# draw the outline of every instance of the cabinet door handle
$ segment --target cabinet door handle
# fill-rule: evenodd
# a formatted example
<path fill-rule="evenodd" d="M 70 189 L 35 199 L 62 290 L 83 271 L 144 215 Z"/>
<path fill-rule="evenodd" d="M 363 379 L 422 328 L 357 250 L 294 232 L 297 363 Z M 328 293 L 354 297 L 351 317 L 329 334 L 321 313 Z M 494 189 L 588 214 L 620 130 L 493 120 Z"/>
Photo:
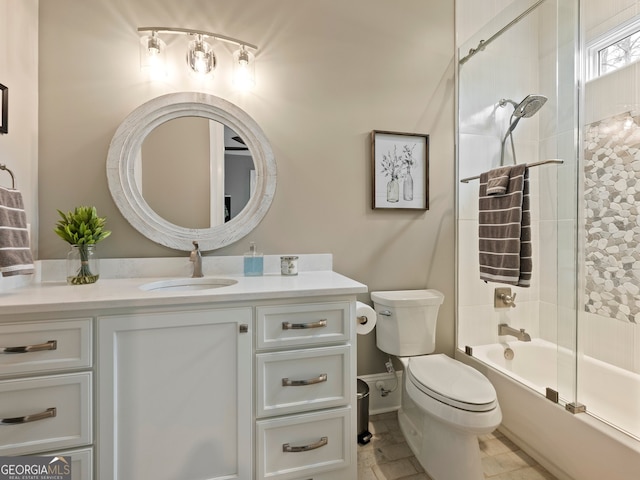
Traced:
<path fill-rule="evenodd" d="M 12 347 L 0 347 L 0 353 L 8 354 L 23 353 L 42 351 L 51 350 L 57 350 L 57 340 L 50 340 L 45 343 L 33 345 L 20 346 Z"/>
<path fill-rule="evenodd" d="M 17 417 L 7 418 L 0 419 L 0 425 L 10 425 L 23 424 L 40 420 L 56 417 L 57 413 L 57 408 L 49 408 L 42 412 L 34 414 Z"/>
<path fill-rule="evenodd" d="M 327 380 L 327 375 L 328 374 L 324 373 L 315 378 L 303 380 L 291 380 L 288 378 L 282 378 L 282 386 L 302 386 L 311 385 L 319 383 L 326 382 Z"/>
<path fill-rule="evenodd" d="M 326 327 L 327 323 L 327 319 L 323 319 L 315 322 L 305 323 L 298 323 L 282 322 L 282 330 L 300 329 L 319 328 Z"/>
<path fill-rule="evenodd" d="M 322 437 L 319 441 L 313 444 L 302 446 L 290 446 L 290 444 L 283 444 L 283 452 L 294 452 L 292 453 L 300 452 L 304 452 L 313 450 L 319 448 L 328 444 L 328 437 Z"/>

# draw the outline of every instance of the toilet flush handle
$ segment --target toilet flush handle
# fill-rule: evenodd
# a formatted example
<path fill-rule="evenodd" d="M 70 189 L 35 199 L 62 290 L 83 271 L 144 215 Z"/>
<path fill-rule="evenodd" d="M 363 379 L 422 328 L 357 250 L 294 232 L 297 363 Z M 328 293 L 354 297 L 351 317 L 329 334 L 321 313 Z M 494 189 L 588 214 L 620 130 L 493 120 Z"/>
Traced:
<path fill-rule="evenodd" d="M 383 310 L 379 312 L 378 311 L 379 315 L 386 316 L 390 316 L 392 315 L 390 311 L 388 310 Z"/>

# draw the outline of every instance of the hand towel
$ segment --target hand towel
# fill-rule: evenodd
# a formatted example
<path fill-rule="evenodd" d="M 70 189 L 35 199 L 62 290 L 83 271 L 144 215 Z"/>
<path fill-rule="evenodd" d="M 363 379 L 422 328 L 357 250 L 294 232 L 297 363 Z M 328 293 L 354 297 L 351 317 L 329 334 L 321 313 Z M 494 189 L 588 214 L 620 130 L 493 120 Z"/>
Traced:
<path fill-rule="evenodd" d="M 481 174 L 479 196 L 479 252 L 480 276 L 481 280 L 526 287 L 530 286 L 532 263 L 531 254 L 532 250 L 531 239 L 528 168 L 525 164 L 503 167 Z M 504 194 L 496 194 L 495 190 L 500 190 L 505 182 L 505 178 L 508 178 Z M 494 193 L 489 194 L 488 189 L 490 184 Z"/>
<path fill-rule="evenodd" d="M 34 274 L 33 258 L 29 243 L 29 235 L 27 227 L 26 214 L 24 210 L 22 195 L 18 190 L 8 189 L 0 187 L 0 271 L 4 277 L 22 274 Z"/>
<path fill-rule="evenodd" d="M 506 193 L 509 183 L 511 166 L 508 166 L 495 169 L 487 172 L 487 176 L 486 195 L 503 195 Z"/>

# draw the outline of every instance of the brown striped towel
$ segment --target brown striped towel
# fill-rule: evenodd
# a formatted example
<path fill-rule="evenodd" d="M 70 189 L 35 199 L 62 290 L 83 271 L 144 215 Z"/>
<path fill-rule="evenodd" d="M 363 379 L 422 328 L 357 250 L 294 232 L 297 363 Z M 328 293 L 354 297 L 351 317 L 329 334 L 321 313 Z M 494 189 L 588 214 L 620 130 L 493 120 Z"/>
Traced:
<path fill-rule="evenodd" d="M 530 286 L 532 263 L 528 168 L 524 163 L 513 166 L 500 168 L 481 174 L 479 196 L 479 252 L 480 276 L 482 280 L 526 287 Z"/>
<path fill-rule="evenodd" d="M 34 274 L 33 258 L 29 243 L 29 235 L 27 227 L 26 214 L 24 210 L 22 195 L 19 191 L 0 187 L 0 271 L 4 277 L 22 274 Z"/>

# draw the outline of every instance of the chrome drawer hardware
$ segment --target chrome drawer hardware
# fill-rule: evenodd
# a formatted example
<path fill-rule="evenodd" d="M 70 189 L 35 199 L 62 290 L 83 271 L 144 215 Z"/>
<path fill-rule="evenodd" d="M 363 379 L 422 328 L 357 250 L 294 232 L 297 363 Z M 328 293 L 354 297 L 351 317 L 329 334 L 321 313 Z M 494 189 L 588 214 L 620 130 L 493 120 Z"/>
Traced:
<path fill-rule="evenodd" d="M 283 452 L 294 452 L 292 453 L 310 451 L 319 448 L 328 444 L 328 437 L 322 437 L 319 441 L 313 444 L 309 445 L 294 447 L 290 446 L 290 444 L 283 444 Z"/>
<path fill-rule="evenodd" d="M 328 374 L 324 373 L 315 378 L 304 380 L 291 380 L 287 378 L 282 378 L 282 386 L 302 386 L 311 385 L 319 383 L 326 382 L 327 380 L 327 375 Z"/>
<path fill-rule="evenodd" d="M 12 347 L 0 347 L 0 353 L 8 354 L 25 353 L 41 351 L 56 350 L 57 348 L 57 340 L 50 340 L 45 343 L 33 345 L 20 346 Z"/>
<path fill-rule="evenodd" d="M 23 424 L 45 419 L 50 418 L 56 417 L 57 413 L 57 408 L 49 408 L 43 412 L 37 413 L 35 414 L 18 417 L 0 419 L 0 425 L 12 425 Z"/>
<path fill-rule="evenodd" d="M 300 329 L 319 328 L 326 327 L 327 323 L 327 319 L 323 319 L 316 322 L 304 323 L 298 323 L 282 322 L 282 330 Z"/>

